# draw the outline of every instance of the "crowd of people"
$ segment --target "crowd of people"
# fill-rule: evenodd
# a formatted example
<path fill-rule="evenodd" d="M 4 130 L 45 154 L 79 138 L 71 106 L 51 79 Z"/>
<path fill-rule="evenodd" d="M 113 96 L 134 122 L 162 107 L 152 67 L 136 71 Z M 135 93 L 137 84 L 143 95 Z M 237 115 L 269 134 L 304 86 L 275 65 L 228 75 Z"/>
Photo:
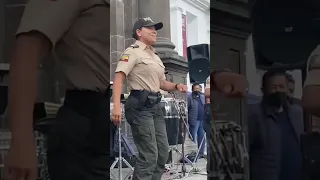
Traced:
<path fill-rule="evenodd" d="M 295 82 L 291 74 L 281 71 L 276 70 L 274 71 L 268 71 L 263 75 L 261 87 L 262 97 L 254 97 L 257 98 L 248 102 L 248 114 L 247 121 L 249 125 L 249 131 L 248 135 L 249 143 L 250 167 L 251 179 L 255 180 L 272 179 L 286 180 L 288 179 L 293 180 L 301 178 L 302 174 L 302 154 L 300 144 L 300 137 L 304 132 L 304 121 L 303 110 L 301 105 L 301 101 L 294 97 Z M 204 158 L 204 143 L 201 143 L 205 133 L 204 128 L 206 125 L 204 121 L 205 117 L 205 106 L 208 102 L 205 101 L 205 95 L 200 84 L 192 84 L 192 92 L 188 93 L 188 120 L 189 128 L 193 141 L 198 144 L 199 158 Z"/>

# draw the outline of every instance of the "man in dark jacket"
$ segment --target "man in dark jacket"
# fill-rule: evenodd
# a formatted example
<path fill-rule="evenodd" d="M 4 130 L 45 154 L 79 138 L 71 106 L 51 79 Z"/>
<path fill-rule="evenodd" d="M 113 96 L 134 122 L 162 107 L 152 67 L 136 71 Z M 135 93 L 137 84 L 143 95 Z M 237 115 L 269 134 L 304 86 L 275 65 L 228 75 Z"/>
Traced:
<path fill-rule="evenodd" d="M 201 86 L 198 84 L 193 84 L 192 87 L 192 93 L 188 94 L 188 116 L 189 130 L 191 134 L 193 141 L 194 142 L 198 144 L 199 154 L 199 158 L 205 157 L 204 156 L 204 150 L 205 144 L 204 135 L 205 133 L 203 127 L 203 121 L 205 116 L 204 107 L 205 101 L 205 97 L 203 93 L 201 93 Z"/>
<path fill-rule="evenodd" d="M 262 82 L 262 87 L 263 97 L 261 102 L 257 104 L 248 104 L 249 141 L 250 169 L 251 180 L 300 180 L 302 171 L 302 154 L 300 148 L 300 135 L 304 132 L 303 119 L 303 112 L 300 106 L 295 104 L 291 104 L 288 100 L 288 81 L 285 72 L 271 72 L 271 71 L 264 74 Z"/>

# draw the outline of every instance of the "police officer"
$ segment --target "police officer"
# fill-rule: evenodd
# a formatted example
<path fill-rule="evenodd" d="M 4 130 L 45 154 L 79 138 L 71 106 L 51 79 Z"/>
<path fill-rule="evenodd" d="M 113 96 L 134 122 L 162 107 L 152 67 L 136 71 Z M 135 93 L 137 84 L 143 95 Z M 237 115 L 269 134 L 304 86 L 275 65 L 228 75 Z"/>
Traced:
<path fill-rule="evenodd" d="M 138 19 L 135 23 L 133 29 L 133 36 L 137 41 L 123 52 L 117 67 L 113 84 L 113 99 L 114 105 L 112 113 L 112 119 L 115 124 L 119 124 L 121 119 L 120 96 L 124 79 L 126 78 L 130 93 L 125 106 L 126 119 L 131 126 L 134 141 L 139 153 L 137 159 L 133 176 L 133 180 L 160 180 L 165 168 L 165 164 L 168 158 L 168 142 L 164 117 L 159 103 L 161 98 L 160 90 L 169 91 L 177 90 L 181 92 L 186 92 L 187 88 L 184 84 L 177 84 L 166 81 L 165 74 L 165 67 L 155 50 L 152 46 L 156 41 L 157 30 L 161 29 L 163 26 L 162 22 L 157 23 L 153 22 L 150 17 Z"/>
<path fill-rule="evenodd" d="M 305 111 L 315 116 L 320 117 L 320 93 L 319 95 L 320 89 L 320 82 L 319 78 L 320 72 L 320 44 L 311 54 L 309 57 L 307 65 L 307 77 L 304 84 L 302 100 L 302 105 Z"/>
<path fill-rule="evenodd" d="M 66 91 L 64 104 L 58 113 L 56 121 L 48 140 L 48 166 L 51 180 L 70 180 L 74 179 L 91 180 L 105 180 L 110 177 L 109 164 L 109 124 L 110 99 L 107 94 L 110 80 L 110 61 L 109 57 L 110 39 L 110 27 L 109 22 L 110 4 L 103 0 L 30 0 L 25 9 L 17 32 L 16 41 L 11 62 L 9 96 L 9 113 L 12 135 L 11 145 L 5 161 L 4 179 L 13 180 L 35 180 L 37 175 L 37 168 L 36 147 L 33 132 L 33 108 L 36 95 L 36 80 L 37 68 L 41 59 L 53 51 L 57 58 L 57 65 L 61 68 L 62 79 L 65 83 Z"/>

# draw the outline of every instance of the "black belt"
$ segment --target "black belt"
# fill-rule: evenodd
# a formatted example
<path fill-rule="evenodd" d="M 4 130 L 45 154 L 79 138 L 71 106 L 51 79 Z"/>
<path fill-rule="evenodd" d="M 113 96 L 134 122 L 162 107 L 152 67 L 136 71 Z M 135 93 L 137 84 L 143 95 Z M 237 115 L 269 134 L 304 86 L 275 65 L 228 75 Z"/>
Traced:
<path fill-rule="evenodd" d="M 141 95 L 143 91 L 141 90 L 131 90 L 130 95 L 131 96 L 135 97 L 136 98 L 140 98 Z M 161 99 L 162 96 L 160 92 L 153 92 L 149 91 L 149 95 L 157 97 L 160 97 Z"/>
<path fill-rule="evenodd" d="M 140 108 L 144 108 L 145 107 L 150 108 L 157 104 L 161 101 L 162 96 L 160 92 L 153 92 L 145 90 L 131 90 L 130 96 L 134 97 L 139 100 L 139 104 Z"/>
<path fill-rule="evenodd" d="M 92 119 L 99 118 L 103 118 L 104 114 L 105 114 L 106 118 L 110 118 L 110 113 L 109 115 L 110 109 L 110 92 L 109 88 L 106 92 L 97 92 L 86 90 L 70 90 L 66 91 L 65 99 L 64 102 L 64 106 L 71 109 L 76 112 L 88 118 Z"/>
<path fill-rule="evenodd" d="M 210 103 L 208 103 L 204 105 L 204 120 L 208 123 L 212 122 L 211 121 L 211 108 Z"/>

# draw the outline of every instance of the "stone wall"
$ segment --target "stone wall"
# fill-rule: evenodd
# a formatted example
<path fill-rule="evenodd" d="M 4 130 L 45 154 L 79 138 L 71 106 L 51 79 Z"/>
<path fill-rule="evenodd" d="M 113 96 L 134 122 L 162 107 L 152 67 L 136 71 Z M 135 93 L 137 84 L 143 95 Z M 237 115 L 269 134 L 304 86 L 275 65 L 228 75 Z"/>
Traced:
<path fill-rule="evenodd" d="M 111 0 L 111 60 L 111 79 L 115 78 L 114 77 L 114 72 L 116 68 L 119 58 L 122 52 L 128 47 L 136 41 L 132 37 L 132 28 L 134 24 L 138 17 L 151 17 L 155 21 L 161 21 L 164 25 L 163 29 L 158 31 L 158 42 L 154 46 L 157 50 L 166 67 L 166 71 L 168 71 L 173 77 L 174 82 L 179 82 L 185 83 L 185 80 L 187 72 L 187 68 L 186 63 L 178 53 L 174 51 L 174 44 L 171 43 L 170 38 L 170 7 L 169 0 L 123 0 Z"/>
<path fill-rule="evenodd" d="M 110 67 L 111 73 L 111 79 L 113 79 L 113 77 L 117 62 L 120 55 L 124 50 L 125 49 L 124 42 L 125 37 L 124 30 L 124 2 L 121 0 L 111 0 L 110 3 L 110 24 L 110 33 L 111 39 L 110 37 L 111 49 L 111 60 L 110 58 L 111 64 L 111 69 Z"/>

